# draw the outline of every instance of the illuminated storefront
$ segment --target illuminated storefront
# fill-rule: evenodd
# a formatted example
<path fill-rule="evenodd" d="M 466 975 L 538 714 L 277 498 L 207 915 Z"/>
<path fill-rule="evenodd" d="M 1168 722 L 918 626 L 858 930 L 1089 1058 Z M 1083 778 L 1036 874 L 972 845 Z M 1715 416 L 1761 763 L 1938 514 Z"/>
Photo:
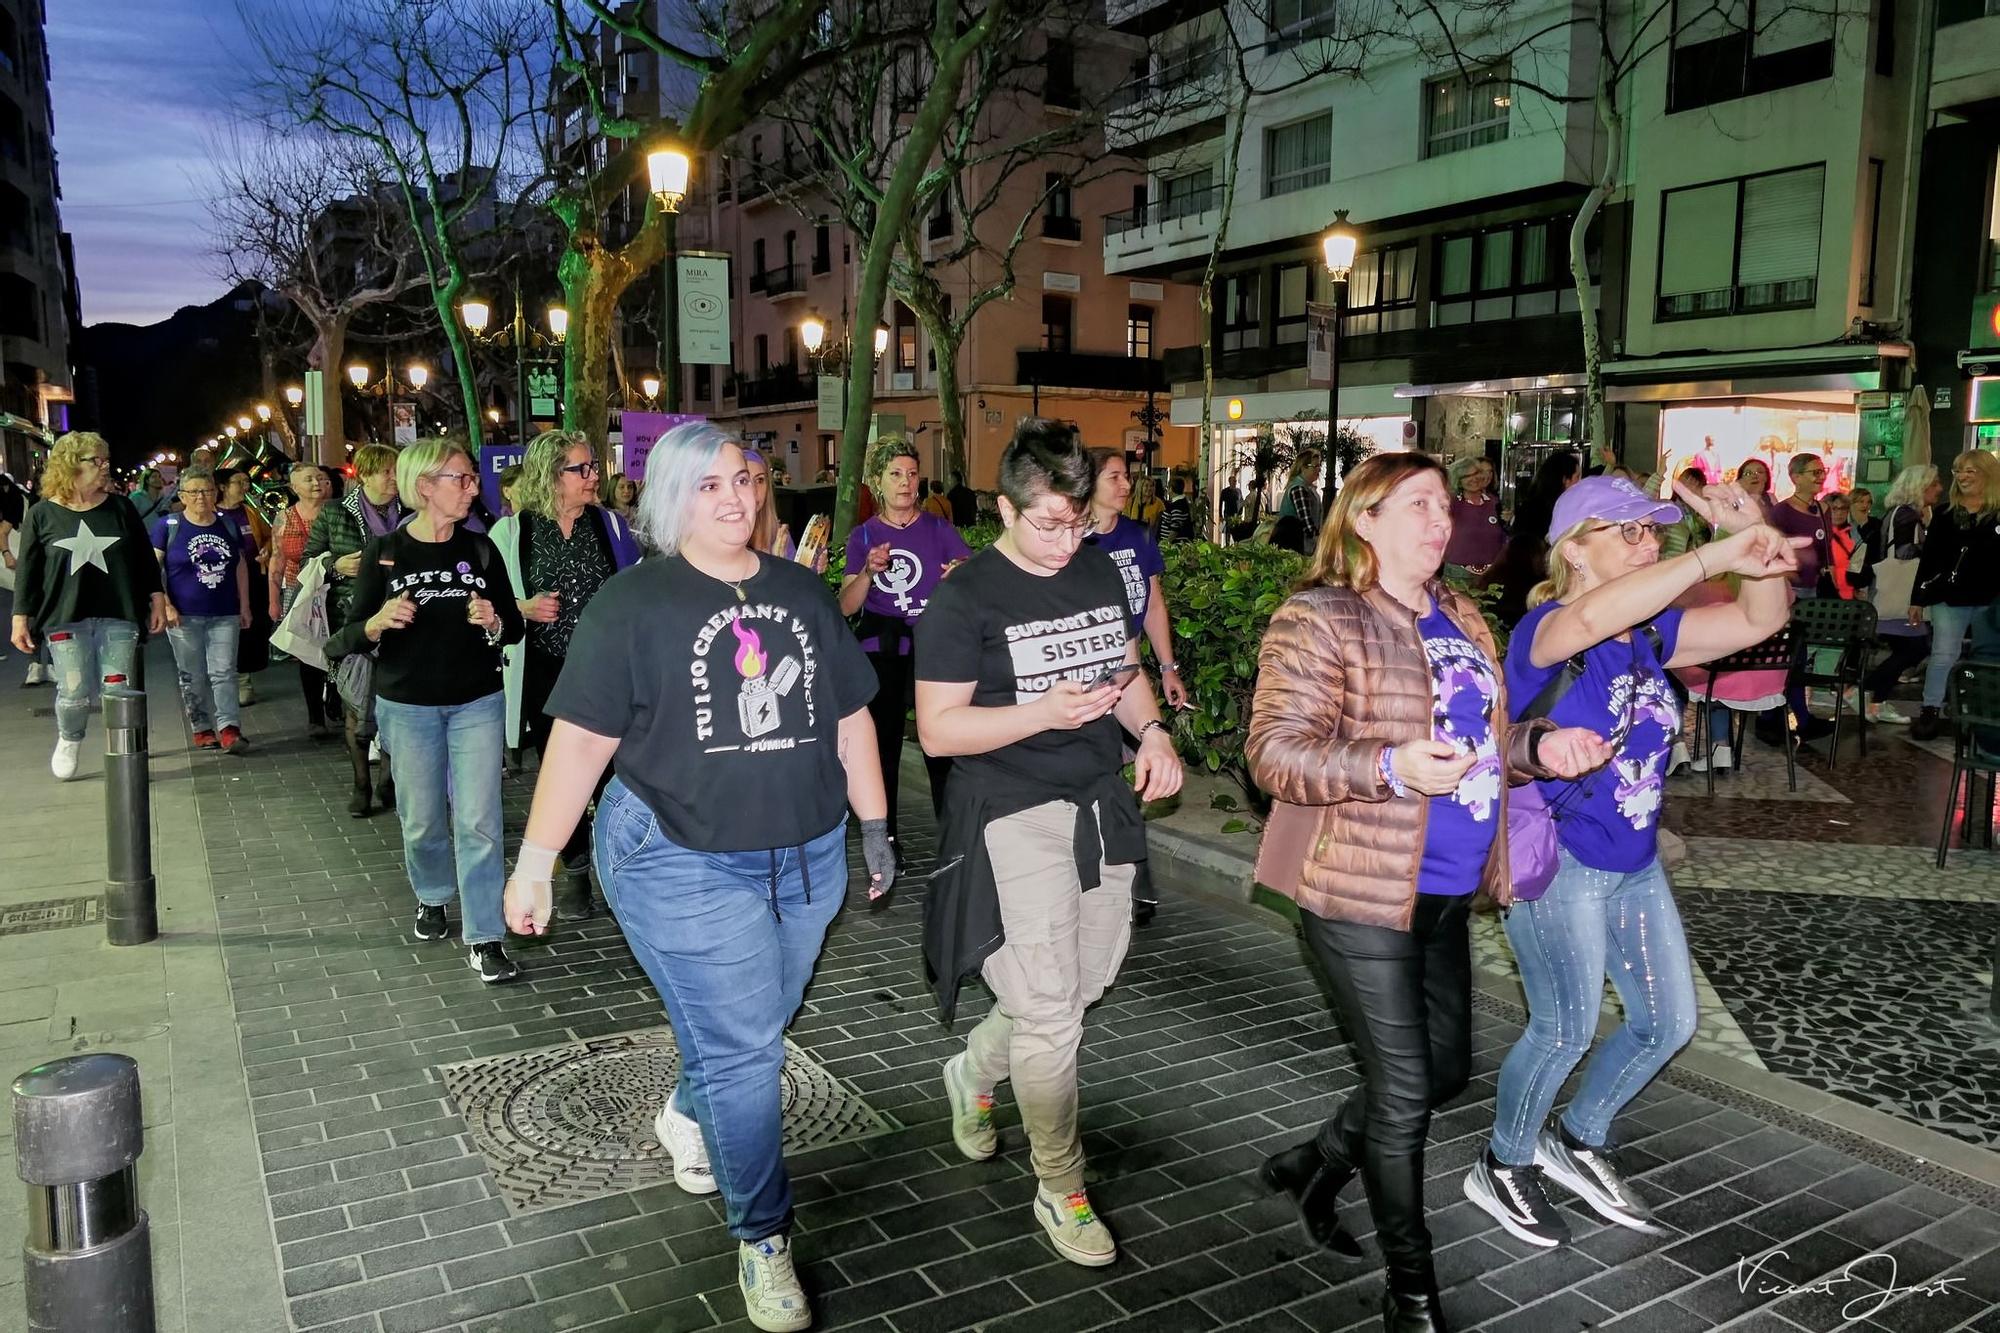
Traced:
<path fill-rule="evenodd" d="M 1724 403 L 1704 402 L 1663 406 L 1660 415 L 1660 468 L 1677 474 L 1693 466 L 1710 482 L 1733 480 L 1744 463 L 1755 458 L 1768 466 L 1776 499 L 1792 495 L 1789 467 L 1795 456 L 1816 454 L 1827 467 L 1825 490 L 1850 490 L 1857 480 L 1858 421 L 1851 405 L 1773 400 Z"/>

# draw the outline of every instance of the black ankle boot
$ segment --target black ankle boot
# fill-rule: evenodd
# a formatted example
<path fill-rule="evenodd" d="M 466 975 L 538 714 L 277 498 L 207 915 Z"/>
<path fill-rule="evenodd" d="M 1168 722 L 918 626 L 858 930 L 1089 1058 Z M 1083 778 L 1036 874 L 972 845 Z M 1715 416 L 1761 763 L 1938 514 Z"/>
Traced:
<path fill-rule="evenodd" d="M 1329 1163 L 1315 1140 L 1310 1140 L 1268 1158 L 1260 1169 L 1260 1177 L 1269 1190 L 1289 1196 L 1298 1208 L 1301 1224 L 1315 1244 L 1347 1257 L 1357 1257 L 1362 1253 L 1359 1244 L 1339 1223 L 1336 1197 L 1352 1177 L 1353 1168 Z"/>
<path fill-rule="evenodd" d="M 363 785 L 357 785 L 353 789 L 348 806 L 350 816 L 356 818 L 367 818 L 372 812 L 372 795 L 370 787 Z"/>
<path fill-rule="evenodd" d="M 1434 1281 L 1408 1287 L 1392 1273 L 1382 1306 L 1384 1333 L 1449 1333 Z"/>
<path fill-rule="evenodd" d="M 592 892 L 588 869 L 559 868 L 554 890 L 553 910 L 556 917 L 562 920 L 583 920 L 593 916 Z"/>

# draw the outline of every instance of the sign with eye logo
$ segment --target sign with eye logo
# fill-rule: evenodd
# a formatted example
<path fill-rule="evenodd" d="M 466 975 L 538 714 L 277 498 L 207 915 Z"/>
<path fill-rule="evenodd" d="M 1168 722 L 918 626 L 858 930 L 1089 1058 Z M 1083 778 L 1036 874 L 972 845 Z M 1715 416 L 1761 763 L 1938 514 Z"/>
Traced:
<path fill-rule="evenodd" d="M 729 261 L 727 256 L 694 252 L 677 256 L 679 355 L 682 364 L 729 365 Z"/>

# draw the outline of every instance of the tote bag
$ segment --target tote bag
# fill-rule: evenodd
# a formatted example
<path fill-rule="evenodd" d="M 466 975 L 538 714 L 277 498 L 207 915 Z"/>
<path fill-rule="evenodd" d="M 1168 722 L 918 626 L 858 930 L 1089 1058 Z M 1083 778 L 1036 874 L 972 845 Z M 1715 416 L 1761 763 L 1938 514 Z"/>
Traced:
<path fill-rule="evenodd" d="M 325 572 L 330 556 L 323 554 L 306 563 L 300 572 L 299 581 L 292 593 L 289 606 L 278 625 L 273 629 L 270 640 L 273 647 L 322 671 L 328 670 L 323 647 L 329 635 L 327 603 L 330 588 Z"/>
<path fill-rule="evenodd" d="M 1894 555 L 1895 547 L 1891 546 L 1885 556 L 1874 565 L 1875 581 L 1875 602 L 1878 618 L 1884 620 L 1901 620 L 1907 615 L 1919 563 L 1917 555 L 1903 560 Z M 1895 521 L 1893 512 L 1885 526 L 1885 533 Z"/>

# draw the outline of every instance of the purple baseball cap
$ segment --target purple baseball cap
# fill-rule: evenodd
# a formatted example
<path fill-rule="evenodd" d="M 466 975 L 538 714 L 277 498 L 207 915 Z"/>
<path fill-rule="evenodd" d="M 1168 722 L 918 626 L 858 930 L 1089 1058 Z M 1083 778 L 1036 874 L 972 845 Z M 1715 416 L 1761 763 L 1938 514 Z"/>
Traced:
<path fill-rule="evenodd" d="M 1571 527 L 1591 519 L 1616 523 L 1649 518 L 1659 523 L 1672 524 L 1684 517 L 1680 506 L 1651 497 L 1624 477 L 1600 475 L 1582 479 L 1565 491 L 1554 506 L 1550 531 L 1552 536 L 1569 531 Z"/>

